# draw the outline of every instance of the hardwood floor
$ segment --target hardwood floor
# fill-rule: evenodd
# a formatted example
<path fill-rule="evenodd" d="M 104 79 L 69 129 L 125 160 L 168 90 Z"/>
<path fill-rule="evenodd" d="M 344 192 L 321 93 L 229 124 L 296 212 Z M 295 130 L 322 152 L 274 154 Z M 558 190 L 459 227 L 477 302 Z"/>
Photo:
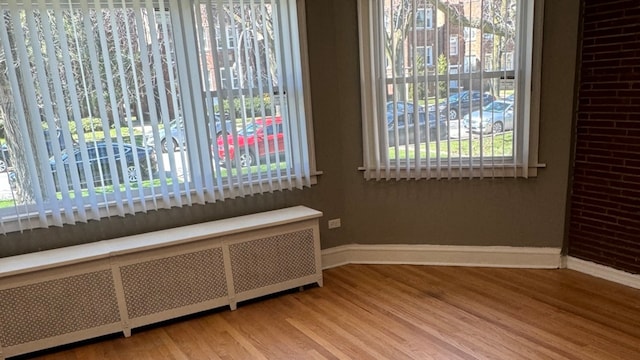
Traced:
<path fill-rule="evenodd" d="M 38 359 L 402 359 L 572 359 L 580 360 L 640 359 L 640 291 L 568 270 L 537 270 L 390 265 L 349 265 L 324 271 L 324 287 L 289 293 L 242 305 L 235 311 L 223 309 L 136 331 L 131 338 L 118 337 L 38 355 Z"/>

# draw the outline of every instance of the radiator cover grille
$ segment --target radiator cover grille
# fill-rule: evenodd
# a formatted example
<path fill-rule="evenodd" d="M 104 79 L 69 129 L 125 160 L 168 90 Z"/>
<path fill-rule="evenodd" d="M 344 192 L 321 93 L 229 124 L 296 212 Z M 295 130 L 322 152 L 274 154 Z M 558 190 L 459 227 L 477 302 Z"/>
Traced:
<path fill-rule="evenodd" d="M 144 262 L 121 267 L 121 274 L 129 318 L 135 318 L 185 306 L 225 297 L 228 293 L 224 267 L 223 253 L 221 248 L 214 248 L 201 251 Z"/>
<path fill-rule="evenodd" d="M 120 318 L 112 273 L 108 270 L 104 270 L 4 290 L 0 290 L 0 343 L 3 347 L 7 347 L 87 329 L 119 322 Z"/>
<path fill-rule="evenodd" d="M 256 289 L 315 274 L 316 272 L 313 229 L 306 229 L 298 231 L 229 245 L 234 288 L 236 293 Z"/>

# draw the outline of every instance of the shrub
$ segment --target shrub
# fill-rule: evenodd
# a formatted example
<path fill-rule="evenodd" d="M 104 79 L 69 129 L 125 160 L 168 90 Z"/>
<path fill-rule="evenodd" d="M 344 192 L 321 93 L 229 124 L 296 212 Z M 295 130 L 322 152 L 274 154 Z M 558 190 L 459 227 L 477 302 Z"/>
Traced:
<path fill-rule="evenodd" d="M 252 116 L 261 117 L 272 115 L 271 100 L 271 96 L 266 96 L 262 97 L 258 96 L 253 98 L 245 98 L 244 107 L 242 101 L 238 98 L 234 99 L 234 109 L 236 118 L 241 117 L 243 113 L 250 117 Z M 232 112 L 228 100 L 223 100 L 223 105 L 221 110 L 219 104 L 214 107 L 215 112 L 230 117 Z M 263 103 L 264 105 L 264 113 L 263 110 Z"/>

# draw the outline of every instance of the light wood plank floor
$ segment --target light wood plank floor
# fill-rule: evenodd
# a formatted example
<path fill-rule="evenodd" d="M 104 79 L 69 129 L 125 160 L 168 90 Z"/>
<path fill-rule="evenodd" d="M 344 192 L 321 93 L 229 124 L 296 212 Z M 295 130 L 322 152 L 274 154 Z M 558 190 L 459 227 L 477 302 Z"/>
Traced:
<path fill-rule="evenodd" d="M 39 355 L 38 359 L 243 359 L 555 359 L 597 360 L 608 359 L 640 360 L 640 291 L 568 270 L 534 270 L 388 265 L 350 265 L 324 271 L 325 286 L 285 294 L 242 305 L 235 311 L 223 309 L 136 331 L 131 338 L 115 337 Z"/>

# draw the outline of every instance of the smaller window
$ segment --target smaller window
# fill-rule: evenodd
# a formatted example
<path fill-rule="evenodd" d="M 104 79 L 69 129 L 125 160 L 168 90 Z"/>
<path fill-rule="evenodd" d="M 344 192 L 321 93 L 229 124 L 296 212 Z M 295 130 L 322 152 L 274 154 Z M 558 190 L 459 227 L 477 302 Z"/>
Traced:
<path fill-rule="evenodd" d="M 416 11 L 416 29 L 433 29 L 433 8 L 418 8 Z"/>
<path fill-rule="evenodd" d="M 450 56 L 457 56 L 458 54 L 458 37 L 459 36 L 455 35 L 450 36 L 449 52 Z"/>
<path fill-rule="evenodd" d="M 220 71 L 220 79 L 222 86 L 223 89 L 228 88 L 227 79 L 227 75 L 230 71 L 232 76 L 231 77 L 231 88 L 234 89 L 238 89 L 239 87 L 239 80 L 238 73 L 236 69 L 232 67 L 228 72 L 226 68 L 221 68 Z"/>
<path fill-rule="evenodd" d="M 234 28 L 228 27 L 226 29 L 226 48 L 231 50 L 235 48 L 235 38 L 236 40 Z M 222 40 L 222 39 L 220 35 L 220 29 L 216 29 L 216 35 L 217 49 L 222 50 L 225 45 Z"/>
<path fill-rule="evenodd" d="M 431 46 L 417 46 L 416 48 L 417 56 L 423 60 L 425 65 L 432 66 L 433 64 L 433 47 Z"/>
<path fill-rule="evenodd" d="M 477 30 L 479 29 L 468 27 L 464 27 L 464 38 L 465 42 L 472 42 L 476 41 L 477 35 Z"/>

